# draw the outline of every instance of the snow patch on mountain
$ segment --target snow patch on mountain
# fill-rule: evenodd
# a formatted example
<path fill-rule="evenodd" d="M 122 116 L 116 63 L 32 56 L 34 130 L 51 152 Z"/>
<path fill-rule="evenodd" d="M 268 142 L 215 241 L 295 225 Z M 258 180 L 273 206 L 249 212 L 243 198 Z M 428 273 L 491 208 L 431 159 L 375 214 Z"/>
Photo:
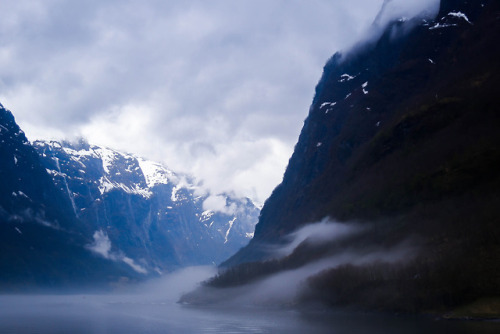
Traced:
<path fill-rule="evenodd" d="M 460 12 L 452 12 L 448 13 L 448 16 L 451 16 L 464 19 L 467 22 L 472 25 L 472 23 L 464 13 Z"/>
<path fill-rule="evenodd" d="M 346 73 L 340 76 L 340 78 L 339 82 L 344 82 L 352 80 L 356 78 L 356 76 L 352 76 Z"/>
<path fill-rule="evenodd" d="M 234 217 L 233 219 L 228 222 L 229 226 L 227 230 L 225 235 L 225 239 L 224 243 L 225 245 L 228 241 L 228 237 L 231 230 L 235 221 L 236 221 L 237 217 Z"/>
<path fill-rule="evenodd" d="M 440 29 L 444 28 L 453 27 L 457 26 L 457 24 L 442 24 L 438 22 L 434 26 L 430 27 L 429 26 L 429 30 Z"/>
<path fill-rule="evenodd" d="M 429 26 L 429 30 L 439 29 L 451 27 L 455 27 L 459 25 L 457 22 L 459 22 L 459 20 L 463 20 L 469 24 L 469 25 L 473 25 L 473 24 L 469 19 L 466 14 L 463 13 L 459 11 L 454 11 L 449 13 L 445 16 L 440 19 L 440 22 L 436 22 L 434 26 L 430 27 Z"/>
<path fill-rule="evenodd" d="M 160 184 L 167 184 L 170 182 L 177 182 L 178 180 L 174 173 L 161 165 L 161 164 L 140 158 L 137 158 L 138 162 L 146 181 L 148 187 L 152 188 L 153 187 Z"/>
<path fill-rule="evenodd" d="M 336 102 L 325 102 L 320 105 L 320 109 L 322 109 L 326 107 L 330 107 L 330 108 L 336 105 L 338 103 Z"/>
<path fill-rule="evenodd" d="M 101 194 L 102 195 L 115 189 L 120 189 L 124 191 L 129 194 L 134 194 L 139 195 L 146 198 L 150 198 L 153 193 L 149 189 L 140 187 L 140 185 L 135 184 L 134 187 L 130 187 L 122 183 L 111 181 L 105 176 L 104 176 L 99 179 L 99 184 L 98 188 Z"/>
<path fill-rule="evenodd" d="M 334 106 L 338 103 L 336 102 L 325 102 L 321 104 L 319 108 L 321 109 L 326 108 L 325 113 L 326 114 L 328 114 L 328 112 L 332 111 Z"/>
<path fill-rule="evenodd" d="M 111 150 L 104 148 L 100 147 L 93 150 L 99 155 L 100 159 L 101 157 L 102 165 L 103 169 L 106 174 L 110 174 L 110 168 L 112 167 L 115 160 L 115 154 L 116 153 Z"/>
<path fill-rule="evenodd" d="M 204 211 L 203 211 L 200 217 L 200 222 L 204 223 L 208 221 L 214 216 L 215 212 L 211 210 L 206 210 Z"/>
<path fill-rule="evenodd" d="M 62 147 L 59 143 L 55 142 L 51 142 L 55 147 L 59 146 L 59 148 L 63 150 L 65 153 L 74 158 L 78 160 L 82 158 L 83 157 L 91 157 L 98 158 L 97 154 L 91 149 L 85 150 L 87 149 L 75 150 L 74 149 L 67 147 Z"/>
<path fill-rule="evenodd" d="M 365 95 L 368 94 L 368 90 L 367 92 L 366 88 L 368 85 L 368 81 L 362 84 L 362 88 L 363 92 Z"/>

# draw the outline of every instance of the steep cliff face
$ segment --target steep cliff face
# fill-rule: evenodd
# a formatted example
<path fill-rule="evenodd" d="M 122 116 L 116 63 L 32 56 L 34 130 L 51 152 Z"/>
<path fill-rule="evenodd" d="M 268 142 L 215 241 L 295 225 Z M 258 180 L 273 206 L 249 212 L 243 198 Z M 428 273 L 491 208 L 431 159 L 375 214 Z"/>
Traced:
<path fill-rule="evenodd" d="M 129 267 L 92 255 L 84 246 L 92 241 L 79 232 L 80 223 L 72 211 L 70 202 L 55 186 L 42 164 L 37 153 L 33 148 L 20 128 L 15 122 L 13 115 L 0 104 L 0 238 L 0 289 L 25 289 L 36 286 L 53 287 L 53 286 L 64 287 L 76 284 L 84 286 L 86 282 L 105 283 L 118 280 L 122 277 L 135 278 L 135 273 Z"/>
<path fill-rule="evenodd" d="M 247 198 L 240 198 L 226 194 L 211 195 L 188 176 L 176 173 L 159 164 L 102 147 L 92 146 L 83 141 L 74 144 L 39 141 L 31 144 L 14 120 L 12 113 L 0 105 L 0 238 L 0 290 L 24 290 L 33 288 L 107 286 L 118 282 L 143 279 L 190 265 L 216 264 L 246 245 L 252 237 L 260 210 Z"/>
<path fill-rule="evenodd" d="M 246 245 L 251 238 L 260 210 L 248 199 L 225 195 L 212 196 L 200 186 L 191 177 L 173 172 L 160 164 L 110 149 L 89 144 L 83 141 L 77 143 L 36 141 L 33 145 L 40 155 L 42 163 L 53 178 L 56 185 L 66 196 L 66 200 L 71 202 L 74 214 L 83 222 L 82 228 L 88 236 L 96 235 L 111 243 L 111 248 L 105 256 L 118 257 L 126 257 L 133 260 L 141 271 L 154 272 L 166 272 L 181 266 L 218 263 Z M 213 211 L 209 206 L 212 201 L 219 204 Z"/>
<path fill-rule="evenodd" d="M 282 182 L 265 203 L 252 243 L 229 263 L 262 258 L 257 246 L 262 242 L 274 241 L 304 224 L 318 221 L 327 216 L 341 220 L 358 219 L 374 219 L 406 212 L 416 205 L 431 200 L 442 199 L 446 196 L 464 194 L 482 182 L 496 183 L 496 175 L 492 166 L 486 167 L 493 175 L 486 175 L 480 170 L 467 172 L 473 179 L 468 180 L 458 165 L 464 166 L 465 159 L 474 160 L 481 158 L 486 165 L 495 161 L 498 145 L 495 128 L 497 116 L 494 100 L 497 92 L 498 56 L 499 48 L 495 40 L 498 31 L 497 4 L 492 1 L 442 1 L 441 9 L 435 20 L 416 18 L 409 21 L 402 19 L 392 23 L 377 41 L 361 44 L 345 54 L 337 53 L 326 64 L 307 118 Z M 451 184 L 445 185 L 446 179 L 458 178 Z"/>
<path fill-rule="evenodd" d="M 63 224 L 67 227 L 71 227 L 71 222 L 74 217 L 69 210 L 69 202 L 55 188 L 50 177 L 42 166 L 37 154 L 28 141 L 24 133 L 15 122 L 13 115 L 0 104 L 0 133 L 1 139 L 0 152 L 1 156 L 0 175 L 3 184 L 0 190 L 0 196 L 3 219 L 8 219 L 7 216 L 18 215 L 20 220 L 24 217 L 42 221 L 46 220 L 54 222 L 59 218 L 58 224 Z"/>
<path fill-rule="evenodd" d="M 500 204 L 500 116 L 498 109 L 500 47 L 496 39 L 500 31 L 500 6 L 498 1 L 443 0 L 436 19 L 400 19 L 390 24 L 379 39 L 359 45 L 346 54 L 336 53 L 326 64 L 307 118 L 282 182 L 265 203 L 252 242 L 226 262 L 225 266 L 268 259 L 276 255 L 268 252 L 267 245 L 286 242 L 283 237 L 300 227 L 329 217 L 334 220 L 361 224 L 368 231 L 343 242 L 332 242 L 319 248 L 304 244 L 284 259 L 232 268 L 213 281 L 213 285 L 235 284 L 279 270 L 294 268 L 322 257 L 341 253 L 346 250 L 388 249 L 410 238 L 416 242 L 418 251 L 404 263 L 392 264 L 351 265 L 327 270 L 308 281 L 313 296 L 329 303 L 357 303 L 376 308 L 390 308 L 411 311 L 451 306 L 500 293 L 499 279 L 500 227 L 498 220 Z"/>

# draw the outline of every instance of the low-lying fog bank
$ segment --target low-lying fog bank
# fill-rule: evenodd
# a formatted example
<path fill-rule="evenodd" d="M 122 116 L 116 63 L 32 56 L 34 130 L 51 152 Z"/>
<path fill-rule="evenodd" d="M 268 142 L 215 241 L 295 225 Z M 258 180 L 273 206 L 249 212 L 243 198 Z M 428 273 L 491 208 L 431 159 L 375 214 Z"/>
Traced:
<path fill-rule="evenodd" d="M 229 305 L 244 305 L 289 306 L 298 304 L 308 289 L 308 279 L 325 271 L 345 265 L 364 266 L 376 263 L 392 264 L 397 263 L 403 263 L 413 259 L 418 252 L 418 248 L 415 242 L 409 239 L 388 247 L 383 247 L 379 245 L 364 245 L 353 248 L 346 247 L 334 252 L 315 252 L 314 248 L 328 247 L 336 242 L 365 233 L 370 233 L 369 227 L 353 223 L 340 223 L 326 218 L 321 221 L 307 225 L 282 238 L 286 242 L 275 245 L 270 244 L 265 247 L 269 255 L 269 261 L 255 264 L 245 264 L 232 268 L 223 269 L 216 277 L 210 279 L 208 283 L 181 297 L 180 303 L 196 305 L 210 304 Z M 293 260 L 295 258 L 308 258 L 308 261 Z"/>
<path fill-rule="evenodd" d="M 79 333 L 91 334 L 164 333 L 334 333 L 342 334 L 353 333 L 399 333 L 420 333 L 425 332 L 429 334 L 449 332 L 458 333 L 492 333 L 500 328 L 500 323 L 466 323 L 441 321 L 437 322 L 425 319 L 349 313 L 336 311 L 302 312 L 290 309 L 265 307 L 253 304 L 252 293 L 261 295 L 271 291 L 258 284 L 253 290 L 226 305 L 196 307 L 183 305 L 177 302 L 181 295 L 197 287 L 200 282 L 214 275 L 217 269 L 213 267 L 194 267 L 184 269 L 149 282 L 128 287 L 114 293 L 98 294 L 0 295 L 0 333 L 32 334 Z M 279 284 L 268 288 L 279 290 Z M 287 284 L 285 279 L 281 284 L 284 288 Z"/>

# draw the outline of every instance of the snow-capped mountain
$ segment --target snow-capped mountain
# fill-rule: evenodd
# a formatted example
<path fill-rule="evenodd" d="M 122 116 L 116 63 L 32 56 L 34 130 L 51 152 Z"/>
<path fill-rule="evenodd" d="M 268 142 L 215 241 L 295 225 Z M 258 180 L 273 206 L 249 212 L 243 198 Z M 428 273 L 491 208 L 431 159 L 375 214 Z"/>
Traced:
<path fill-rule="evenodd" d="M 92 243 L 92 236 L 81 232 L 82 225 L 72 211 L 72 206 L 68 198 L 55 185 L 52 179 L 43 166 L 37 153 L 15 121 L 12 113 L 0 104 L 0 289 L 5 290 L 29 289 L 42 286 L 48 288 L 56 286 L 61 288 L 73 285 L 84 286 L 90 283 L 94 285 L 120 281 L 123 276 L 129 279 L 139 278 L 139 274 L 123 261 L 116 261 L 96 256 L 85 247 Z"/>
<path fill-rule="evenodd" d="M 253 235 L 254 227 L 258 219 L 259 210 L 248 198 L 239 198 L 225 194 L 212 195 L 191 177 L 170 170 L 161 164 L 110 149 L 89 144 L 82 140 L 77 143 L 36 141 L 33 145 L 40 156 L 42 163 L 58 188 L 67 196 L 76 217 L 83 222 L 81 229 L 95 240 L 87 247 L 102 257 L 127 263 L 139 273 L 160 273 L 186 265 L 219 263 L 247 244 Z"/>

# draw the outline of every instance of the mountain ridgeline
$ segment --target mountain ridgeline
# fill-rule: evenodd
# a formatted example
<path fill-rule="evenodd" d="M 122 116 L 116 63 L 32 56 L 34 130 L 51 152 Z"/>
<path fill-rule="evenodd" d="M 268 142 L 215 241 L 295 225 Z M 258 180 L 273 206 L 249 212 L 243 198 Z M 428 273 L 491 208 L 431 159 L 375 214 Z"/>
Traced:
<path fill-rule="evenodd" d="M 105 257 L 120 253 L 142 263 L 146 271 L 168 272 L 173 269 L 189 265 L 212 264 L 219 263 L 247 244 L 253 233 L 254 227 L 258 219 L 259 210 L 249 199 L 223 194 L 215 197 L 224 204 L 219 208 L 209 209 L 204 203 L 211 195 L 196 183 L 195 179 L 189 176 L 173 172 L 160 164 L 110 149 L 88 144 L 84 140 L 77 143 L 34 141 L 34 148 L 39 153 L 42 164 L 51 175 L 58 189 L 67 195 L 75 215 L 83 222 L 88 234 L 97 233 L 94 238 L 103 235 L 112 245 Z"/>
<path fill-rule="evenodd" d="M 207 284 L 216 287 L 236 286 L 281 271 L 290 270 L 326 258 L 349 252 L 367 255 L 398 248 L 401 244 L 411 244 L 412 253 L 397 261 L 375 260 L 326 267 L 306 280 L 307 289 L 300 295 L 299 301 L 319 300 L 330 305 L 355 305 L 375 309 L 420 312 L 452 309 L 458 306 L 500 296 L 500 119 L 498 100 L 500 89 L 499 63 L 500 5 L 498 1 L 443 0 L 438 15 L 433 19 L 418 17 L 392 21 L 378 39 L 359 44 L 347 53 L 337 53 L 326 64 L 307 118 L 281 184 L 274 191 L 263 207 L 253 241 L 223 264 L 224 270 Z M 289 255 L 281 258 L 270 252 L 270 244 L 284 244 L 289 233 L 325 218 L 361 227 L 364 232 L 318 245 L 306 240 Z"/>
<path fill-rule="evenodd" d="M 70 284 L 85 286 L 90 280 L 96 284 L 111 281 L 117 282 L 123 277 L 138 279 L 136 273 L 123 263 L 111 262 L 103 258 L 92 255 L 85 247 L 89 240 L 78 230 L 79 222 L 72 212 L 70 202 L 57 188 L 43 166 L 37 153 L 28 141 L 24 133 L 15 122 L 13 115 L 0 104 L 0 178 L 2 183 L 0 190 L 0 286 L 2 290 L 25 290 L 35 286 L 42 287 L 57 286 L 63 288 Z"/>
<path fill-rule="evenodd" d="M 0 178 L 2 182 L 0 195 L 0 290 L 23 291 L 42 288 L 76 288 L 112 285 L 158 275 L 189 265 L 217 264 L 248 243 L 252 236 L 260 210 L 248 199 L 226 194 L 212 195 L 191 177 L 174 172 L 157 163 L 102 147 L 90 145 L 83 140 L 76 143 L 35 141 L 32 145 L 15 121 L 12 113 L 0 105 Z M 216 201 L 216 207 L 207 207 L 207 203 Z"/>

